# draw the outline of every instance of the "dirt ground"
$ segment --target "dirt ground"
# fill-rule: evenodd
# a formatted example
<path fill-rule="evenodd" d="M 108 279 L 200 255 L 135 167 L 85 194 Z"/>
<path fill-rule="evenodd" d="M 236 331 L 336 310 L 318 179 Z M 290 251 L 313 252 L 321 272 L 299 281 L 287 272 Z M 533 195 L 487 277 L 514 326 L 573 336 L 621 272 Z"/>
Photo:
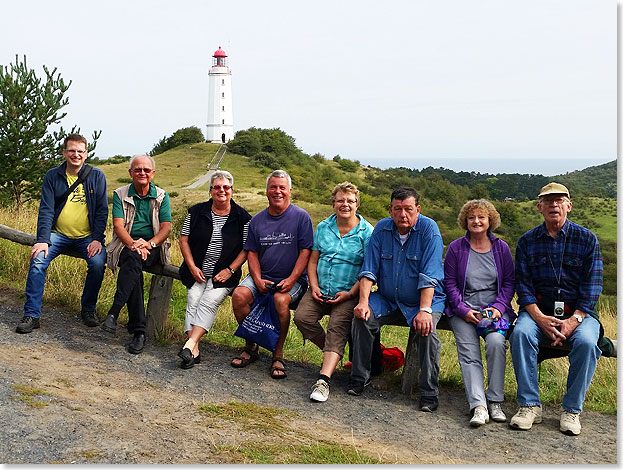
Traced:
<path fill-rule="evenodd" d="M 15 292 L 0 291 L 0 462 L 5 464 L 38 463 L 244 463 L 244 453 L 237 452 L 252 443 L 309 446 L 324 442 L 343 446 L 386 463 L 426 463 L 617 464 L 617 417 L 591 412 L 582 413 L 582 435 L 573 438 L 558 432 L 559 407 L 545 406 L 543 423 L 526 432 L 511 430 L 506 423 L 491 423 L 475 430 L 468 426 L 469 416 L 464 394 L 441 389 L 439 410 L 427 414 L 416 410 L 417 401 L 394 391 L 368 387 L 360 398 L 346 395 L 347 373 L 340 371 L 333 377 L 329 401 L 321 404 L 308 401 L 309 391 L 318 373 L 317 366 L 287 361 L 288 378 L 276 382 L 268 377 L 269 356 L 241 370 L 228 366 L 236 350 L 202 341 L 201 348 L 202 363 L 189 370 L 179 369 L 176 355 L 180 345 L 162 346 L 148 344 L 142 355 L 130 355 L 124 348 L 131 338 L 121 326 L 114 337 L 83 325 L 75 315 L 44 307 L 40 329 L 26 336 L 14 333 L 15 325 L 22 315 L 22 305 Z M 201 404 L 221 404 L 233 401 L 287 410 L 276 433 L 269 426 L 198 412 Z M 516 410 L 513 402 L 503 405 L 508 417 Z"/>

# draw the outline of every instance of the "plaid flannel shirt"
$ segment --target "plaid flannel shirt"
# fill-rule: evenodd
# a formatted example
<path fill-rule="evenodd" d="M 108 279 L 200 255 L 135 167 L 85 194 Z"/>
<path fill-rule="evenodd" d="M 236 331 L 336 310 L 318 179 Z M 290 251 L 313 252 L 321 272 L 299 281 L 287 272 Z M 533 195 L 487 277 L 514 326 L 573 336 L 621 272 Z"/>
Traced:
<path fill-rule="evenodd" d="M 561 300 L 565 302 L 565 316 L 570 315 L 577 309 L 598 318 L 595 306 L 602 290 L 603 264 L 597 236 L 586 228 L 567 220 L 554 240 L 549 234 L 544 223 L 527 232 L 518 240 L 515 257 L 515 279 L 519 305 L 523 309 L 527 304 L 536 303 L 542 312 L 549 315 L 553 314 L 554 301 Z M 560 299 L 557 293 L 560 288 Z"/>

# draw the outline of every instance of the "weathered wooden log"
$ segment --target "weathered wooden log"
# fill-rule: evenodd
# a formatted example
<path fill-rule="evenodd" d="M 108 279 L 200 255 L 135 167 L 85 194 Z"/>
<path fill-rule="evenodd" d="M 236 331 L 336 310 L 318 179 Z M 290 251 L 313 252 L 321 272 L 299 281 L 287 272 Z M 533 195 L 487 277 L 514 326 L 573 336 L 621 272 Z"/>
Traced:
<path fill-rule="evenodd" d="M 146 309 L 147 323 L 147 337 L 151 339 L 155 338 L 162 330 L 166 321 L 170 304 L 173 281 L 172 277 L 161 274 L 156 274 L 151 278 L 150 293 Z"/>
<path fill-rule="evenodd" d="M 5 225 L 0 224 L 0 237 L 23 245 L 32 246 L 36 243 L 36 235 L 20 231 Z"/>

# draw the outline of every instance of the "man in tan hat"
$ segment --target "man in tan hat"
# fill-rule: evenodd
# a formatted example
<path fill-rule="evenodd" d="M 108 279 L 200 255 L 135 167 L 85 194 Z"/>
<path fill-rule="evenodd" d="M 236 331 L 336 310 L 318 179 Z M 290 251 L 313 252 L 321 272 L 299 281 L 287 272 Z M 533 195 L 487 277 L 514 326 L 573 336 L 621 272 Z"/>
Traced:
<path fill-rule="evenodd" d="M 568 189 L 561 184 L 553 182 L 543 187 L 538 197 L 537 207 L 545 222 L 524 234 L 518 241 L 516 251 L 516 288 L 520 310 L 510 341 L 512 357 L 517 383 L 517 399 L 520 407 L 509 423 L 512 428 L 527 430 L 535 423 L 542 422 L 542 411 L 538 388 L 537 358 L 540 344 L 560 345 L 564 342 L 570 346 L 567 391 L 563 399 L 559 431 L 571 435 L 579 435 L 581 428 L 579 418 L 587 389 L 591 382 L 601 350 L 598 346 L 600 335 L 600 324 L 595 306 L 602 289 L 602 259 L 597 238 L 591 231 L 568 220 L 567 216 L 572 208 Z"/>

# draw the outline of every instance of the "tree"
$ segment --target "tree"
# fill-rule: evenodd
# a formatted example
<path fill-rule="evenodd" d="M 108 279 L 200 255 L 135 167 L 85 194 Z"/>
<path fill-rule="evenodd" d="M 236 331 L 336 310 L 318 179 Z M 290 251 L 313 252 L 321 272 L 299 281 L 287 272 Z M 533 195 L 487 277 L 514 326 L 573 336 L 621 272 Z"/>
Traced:
<path fill-rule="evenodd" d="M 70 101 L 65 95 L 72 81 L 65 83 L 55 68 L 51 71 L 44 65 L 45 79 L 39 78 L 34 71 L 28 68 L 25 55 L 21 62 L 16 54 L 15 64 L 7 66 L 0 65 L 0 194 L 3 202 L 11 202 L 19 208 L 25 202 L 39 197 L 42 180 L 47 170 L 59 164 L 62 160 L 61 154 L 62 142 L 68 133 L 61 127 L 56 131 L 50 131 L 50 126 L 57 125 L 67 114 L 61 111 Z M 92 152 L 102 131 L 94 133 L 87 150 Z M 75 125 L 69 133 L 81 132 Z"/>
<path fill-rule="evenodd" d="M 182 128 L 177 130 L 169 137 L 164 137 L 157 143 L 154 146 L 150 152 L 151 156 L 157 155 L 181 145 L 203 142 L 205 140 L 202 132 L 197 126 L 190 126 L 192 127 Z"/>

